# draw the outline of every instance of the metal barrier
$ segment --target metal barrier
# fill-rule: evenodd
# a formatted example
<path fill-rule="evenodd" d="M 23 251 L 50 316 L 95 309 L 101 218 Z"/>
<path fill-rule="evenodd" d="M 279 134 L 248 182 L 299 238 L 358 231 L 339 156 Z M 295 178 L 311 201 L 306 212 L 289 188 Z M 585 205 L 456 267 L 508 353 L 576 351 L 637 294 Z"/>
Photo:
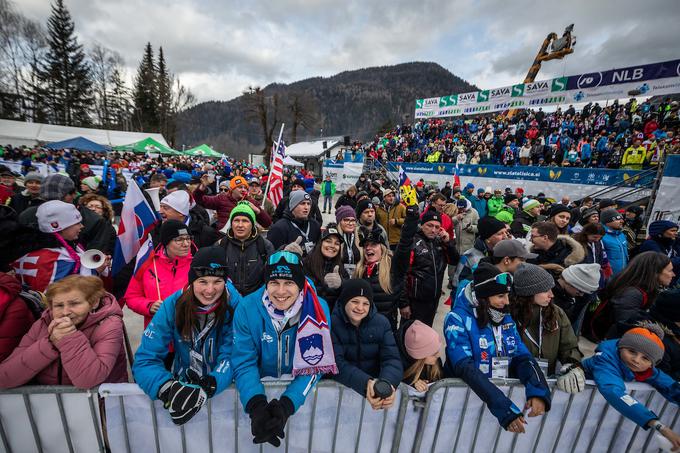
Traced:
<path fill-rule="evenodd" d="M 97 389 L 84 390 L 63 386 L 27 386 L 14 389 L 0 391 L 0 451 L 8 453 L 17 453 L 48 452 L 63 453 L 105 451 L 101 427 Z"/>
<path fill-rule="evenodd" d="M 249 417 L 244 412 L 233 387 L 219 394 L 188 423 L 180 427 L 175 426 L 159 401 L 151 402 L 136 384 L 103 384 L 97 389 L 83 391 L 69 387 L 26 387 L 0 392 L 0 452 L 80 452 L 105 451 L 105 443 L 113 453 L 124 452 L 367 452 L 635 452 L 655 451 L 658 447 L 651 431 L 644 431 L 609 407 L 591 382 L 581 394 L 570 395 L 553 389 L 552 409 L 546 416 L 528 419 L 527 432 L 521 435 L 505 432 L 478 397 L 461 380 L 447 379 L 433 384 L 423 399 L 408 386 L 400 386 L 394 408 L 386 411 L 374 411 L 359 394 L 331 381 L 322 381 L 308 397 L 305 405 L 289 420 L 283 445 L 277 449 L 267 444 L 259 446 L 252 443 Z M 632 395 L 658 414 L 662 422 L 678 430 L 678 407 L 670 403 L 646 384 L 632 383 L 627 388 Z M 521 408 L 524 402 L 524 388 L 514 380 L 495 380 L 496 384 Z M 265 385 L 269 398 L 277 397 L 284 391 L 287 381 L 267 381 Z M 103 398 L 106 417 L 101 422 L 97 395 Z"/>

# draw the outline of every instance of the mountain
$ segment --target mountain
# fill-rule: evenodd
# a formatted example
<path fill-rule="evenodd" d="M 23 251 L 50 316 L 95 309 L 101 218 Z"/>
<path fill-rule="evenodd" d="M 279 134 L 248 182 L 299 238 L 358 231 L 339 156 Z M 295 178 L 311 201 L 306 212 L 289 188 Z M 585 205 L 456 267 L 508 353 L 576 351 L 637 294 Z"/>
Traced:
<path fill-rule="evenodd" d="M 262 89 L 270 104 L 274 95 L 279 96 L 279 119 L 286 123 L 284 134 L 287 143 L 291 142 L 292 115 L 290 109 L 291 99 L 300 99 L 305 110 L 311 112 L 315 119 L 307 130 L 299 126 L 296 142 L 320 136 L 322 129 L 324 136 L 350 136 L 352 140 L 364 140 L 372 137 L 382 129 L 407 121 L 412 121 L 415 99 L 478 90 L 474 87 L 436 63 L 424 62 L 413 62 L 390 66 L 375 67 L 343 72 L 330 77 L 315 77 L 288 84 L 271 84 Z M 184 145 L 188 147 L 205 143 L 236 158 L 246 158 L 248 153 L 260 153 L 265 146 L 261 126 L 255 121 L 251 121 L 246 113 L 249 103 L 245 95 L 228 101 L 209 101 L 198 104 L 183 112 L 178 119 L 177 147 Z"/>

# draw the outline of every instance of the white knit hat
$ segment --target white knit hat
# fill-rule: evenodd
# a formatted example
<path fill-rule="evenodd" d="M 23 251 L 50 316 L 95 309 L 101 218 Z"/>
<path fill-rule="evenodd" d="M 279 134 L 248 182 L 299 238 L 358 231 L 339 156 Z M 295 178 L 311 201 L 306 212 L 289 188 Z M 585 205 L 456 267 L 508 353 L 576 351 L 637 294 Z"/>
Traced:
<path fill-rule="evenodd" d="M 188 193 L 184 190 L 177 190 L 164 197 L 160 202 L 161 205 L 165 204 L 185 216 L 188 216 L 190 209 L 194 207 L 195 203 Z"/>
<path fill-rule="evenodd" d="M 52 200 L 39 205 L 36 214 L 40 231 L 47 233 L 52 233 L 61 231 L 82 221 L 82 216 L 76 207 L 72 204 L 57 200 Z"/>
<path fill-rule="evenodd" d="M 590 263 L 586 264 L 578 264 L 569 266 L 561 273 L 561 277 L 568 283 L 583 293 L 589 294 L 598 290 L 600 277 L 600 265 L 596 263 Z"/>

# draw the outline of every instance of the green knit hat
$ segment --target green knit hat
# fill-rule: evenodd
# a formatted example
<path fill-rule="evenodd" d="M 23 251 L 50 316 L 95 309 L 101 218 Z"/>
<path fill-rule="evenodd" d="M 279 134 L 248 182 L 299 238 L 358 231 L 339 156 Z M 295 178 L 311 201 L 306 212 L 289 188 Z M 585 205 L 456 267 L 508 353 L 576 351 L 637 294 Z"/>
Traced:
<path fill-rule="evenodd" d="M 229 218 L 230 222 L 237 216 L 244 216 L 248 218 L 254 226 L 256 223 L 256 217 L 254 212 L 247 201 L 240 201 L 232 210 Z"/>
<path fill-rule="evenodd" d="M 506 224 L 508 224 L 513 222 L 513 215 L 509 212 L 505 210 L 501 210 L 503 211 L 498 212 L 495 216 L 496 219 Z"/>

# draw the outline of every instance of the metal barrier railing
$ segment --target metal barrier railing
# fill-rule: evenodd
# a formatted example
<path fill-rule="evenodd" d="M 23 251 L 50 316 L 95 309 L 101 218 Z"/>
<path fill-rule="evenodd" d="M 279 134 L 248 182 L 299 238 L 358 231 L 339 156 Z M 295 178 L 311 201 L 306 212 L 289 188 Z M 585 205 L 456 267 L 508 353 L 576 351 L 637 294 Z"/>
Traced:
<path fill-rule="evenodd" d="M 0 391 L 0 452 L 78 452 L 105 451 L 108 446 L 112 452 L 262 452 L 273 451 L 300 452 L 474 452 L 638 452 L 655 451 L 658 447 L 651 431 L 644 431 L 609 407 L 591 382 L 583 393 L 571 395 L 553 389 L 552 409 L 545 416 L 527 419 L 526 434 L 515 434 L 504 431 L 479 398 L 459 379 L 446 379 L 433 384 L 423 398 L 408 387 L 401 384 L 393 409 L 375 412 L 359 394 L 332 381 L 321 381 L 298 412 L 287 423 L 285 440 L 280 448 L 252 443 L 249 417 L 244 412 L 233 387 L 217 395 L 188 423 L 180 427 L 175 426 L 159 401 L 152 402 L 136 384 L 103 384 L 98 389 L 80 390 L 69 387 L 27 387 Z M 647 384 L 632 383 L 627 386 L 630 394 L 658 414 L 662 422 L 677 431 L 680 411 Z M 494 380 L 520 408 L 524 402 L 524 388 L 515 380 Z M 265 385 L 269 398 L 278 397 L 287 385 L 287 381 L 267 381 Z M 102 418 L 97 396 L 103 400 Z"/>

